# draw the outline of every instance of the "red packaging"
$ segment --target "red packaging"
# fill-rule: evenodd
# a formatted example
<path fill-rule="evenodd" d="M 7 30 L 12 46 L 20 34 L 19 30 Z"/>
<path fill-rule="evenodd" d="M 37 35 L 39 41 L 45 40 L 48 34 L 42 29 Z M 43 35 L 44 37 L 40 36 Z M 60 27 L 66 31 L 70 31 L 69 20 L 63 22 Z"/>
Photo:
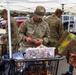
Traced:
<path fill-rule="evenodd" d="M 74 53 L 70 53 L 69 60 L 69 64 L 70 64 L 76 68 L 76 52 L 72 52 Z"/>

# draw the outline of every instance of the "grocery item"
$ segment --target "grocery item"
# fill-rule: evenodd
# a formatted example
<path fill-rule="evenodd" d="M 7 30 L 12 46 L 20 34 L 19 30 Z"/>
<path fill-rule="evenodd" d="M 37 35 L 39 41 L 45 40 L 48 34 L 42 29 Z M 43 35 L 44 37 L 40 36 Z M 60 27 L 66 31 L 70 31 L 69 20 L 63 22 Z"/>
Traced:
<path fill-rule="evenodd" d="M 69 64 L 70 64 L 76 68 L 76 52 L 72 52 L 71 54 L 70 52 L 69 60 Z"/>
<path fill-rule="evenodd" d="M 36 48 L 27 48 L 26 50 L 26 54 L 25 58 L 31 59 L 32 58 L 48 58 L 56 56 L 55 55 L 55 47 L 51 47 L 47 48 L 49 47 L 39 48 L 40 47 Z"/>

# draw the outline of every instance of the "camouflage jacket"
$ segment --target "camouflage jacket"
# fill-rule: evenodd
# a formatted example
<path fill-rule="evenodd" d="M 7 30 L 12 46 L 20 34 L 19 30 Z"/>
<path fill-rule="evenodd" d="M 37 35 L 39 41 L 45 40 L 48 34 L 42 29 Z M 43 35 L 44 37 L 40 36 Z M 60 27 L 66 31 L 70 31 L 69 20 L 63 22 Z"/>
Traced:
<path fill-rule="evenodd" d="M 42 22 L 41 23 L 37 23 L 33 21 L 33 18 L 31 18 L 29 19 L 20 26 L 19 29 L 20 42 L 23 42 L 26 48 L 29 47 L 36 47 L 36 45 L 32 43 L 28 43 L 25 41 L 25 37 L 30 37 L 35 39 L 38 38 L 42 38 L 44 42 L 42 43 L 45 45 L 49 42 L 50 34 L 50 30 L 48 25 L 46 21 L 42 20 Z"/>
<path fill-rule="evenodd" d="M 50 30 L 51 42 L 55 42 L 55 43 L 60 39 L 64 32 L 64 27 L 63 27 L 61 19 L 56 16 L 57 15 L 53 15 L 49 17 L 46 19 L 46 22 L 49 24 Z"/>
<path fill-rule="evenodd" d="M 10 17 L 10 21 L 11 33 L 11 41 L 13 45 L 16 44 L 18 44 L 18 33 L 19 35 L 18 30 L 18 26 L 16 20 L 12 17 Z M 6 23 L 6 34 L 3 36 L 6 38 L 8 38 L 8 25 Z"/>

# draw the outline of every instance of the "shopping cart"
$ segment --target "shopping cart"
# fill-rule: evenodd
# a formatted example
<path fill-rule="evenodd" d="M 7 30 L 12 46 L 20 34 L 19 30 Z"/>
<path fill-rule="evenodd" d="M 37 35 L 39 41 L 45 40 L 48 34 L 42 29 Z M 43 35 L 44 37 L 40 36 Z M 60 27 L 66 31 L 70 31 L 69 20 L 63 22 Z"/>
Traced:
<path fill-rule="evenodd" d="M 29 64 L 28 68 L 26 69 L 27 68 L 23 69 L 23 71 L 21 73 L 20 71 L 18 72 L 17 68 L 18 70 L 17 66 L 16 69 L 17 73 L 16 71 L 17 75 L 57 75 L 58 68 L 59 62 L 59 61 L 63 59 L 64 58 L 45 58 L 39 59 L 41 58 L 37 59 L 31 59 L 19 60 L 15 60 L 15 63 L 19 63 L 23 62 L 24 64 L 24 61 L 26 65 L 26 62 L 35 62 L 33 64 Z M 46 63 L 47 61 L 48 63 L 49 64 Z"/>

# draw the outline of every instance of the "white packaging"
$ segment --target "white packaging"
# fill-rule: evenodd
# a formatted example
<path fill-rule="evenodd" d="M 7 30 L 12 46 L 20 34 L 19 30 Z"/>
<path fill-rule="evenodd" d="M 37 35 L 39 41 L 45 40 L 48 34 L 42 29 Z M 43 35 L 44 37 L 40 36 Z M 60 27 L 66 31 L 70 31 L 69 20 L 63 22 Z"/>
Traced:
<path fill-rule="evenodd" d="M 47 47 L 43 48 L 27 48 L 26 50 L 26 54 L 25 58 L 31 59 L 34 58 L 50 58 L 55 56 L 55 47 Z"/>

